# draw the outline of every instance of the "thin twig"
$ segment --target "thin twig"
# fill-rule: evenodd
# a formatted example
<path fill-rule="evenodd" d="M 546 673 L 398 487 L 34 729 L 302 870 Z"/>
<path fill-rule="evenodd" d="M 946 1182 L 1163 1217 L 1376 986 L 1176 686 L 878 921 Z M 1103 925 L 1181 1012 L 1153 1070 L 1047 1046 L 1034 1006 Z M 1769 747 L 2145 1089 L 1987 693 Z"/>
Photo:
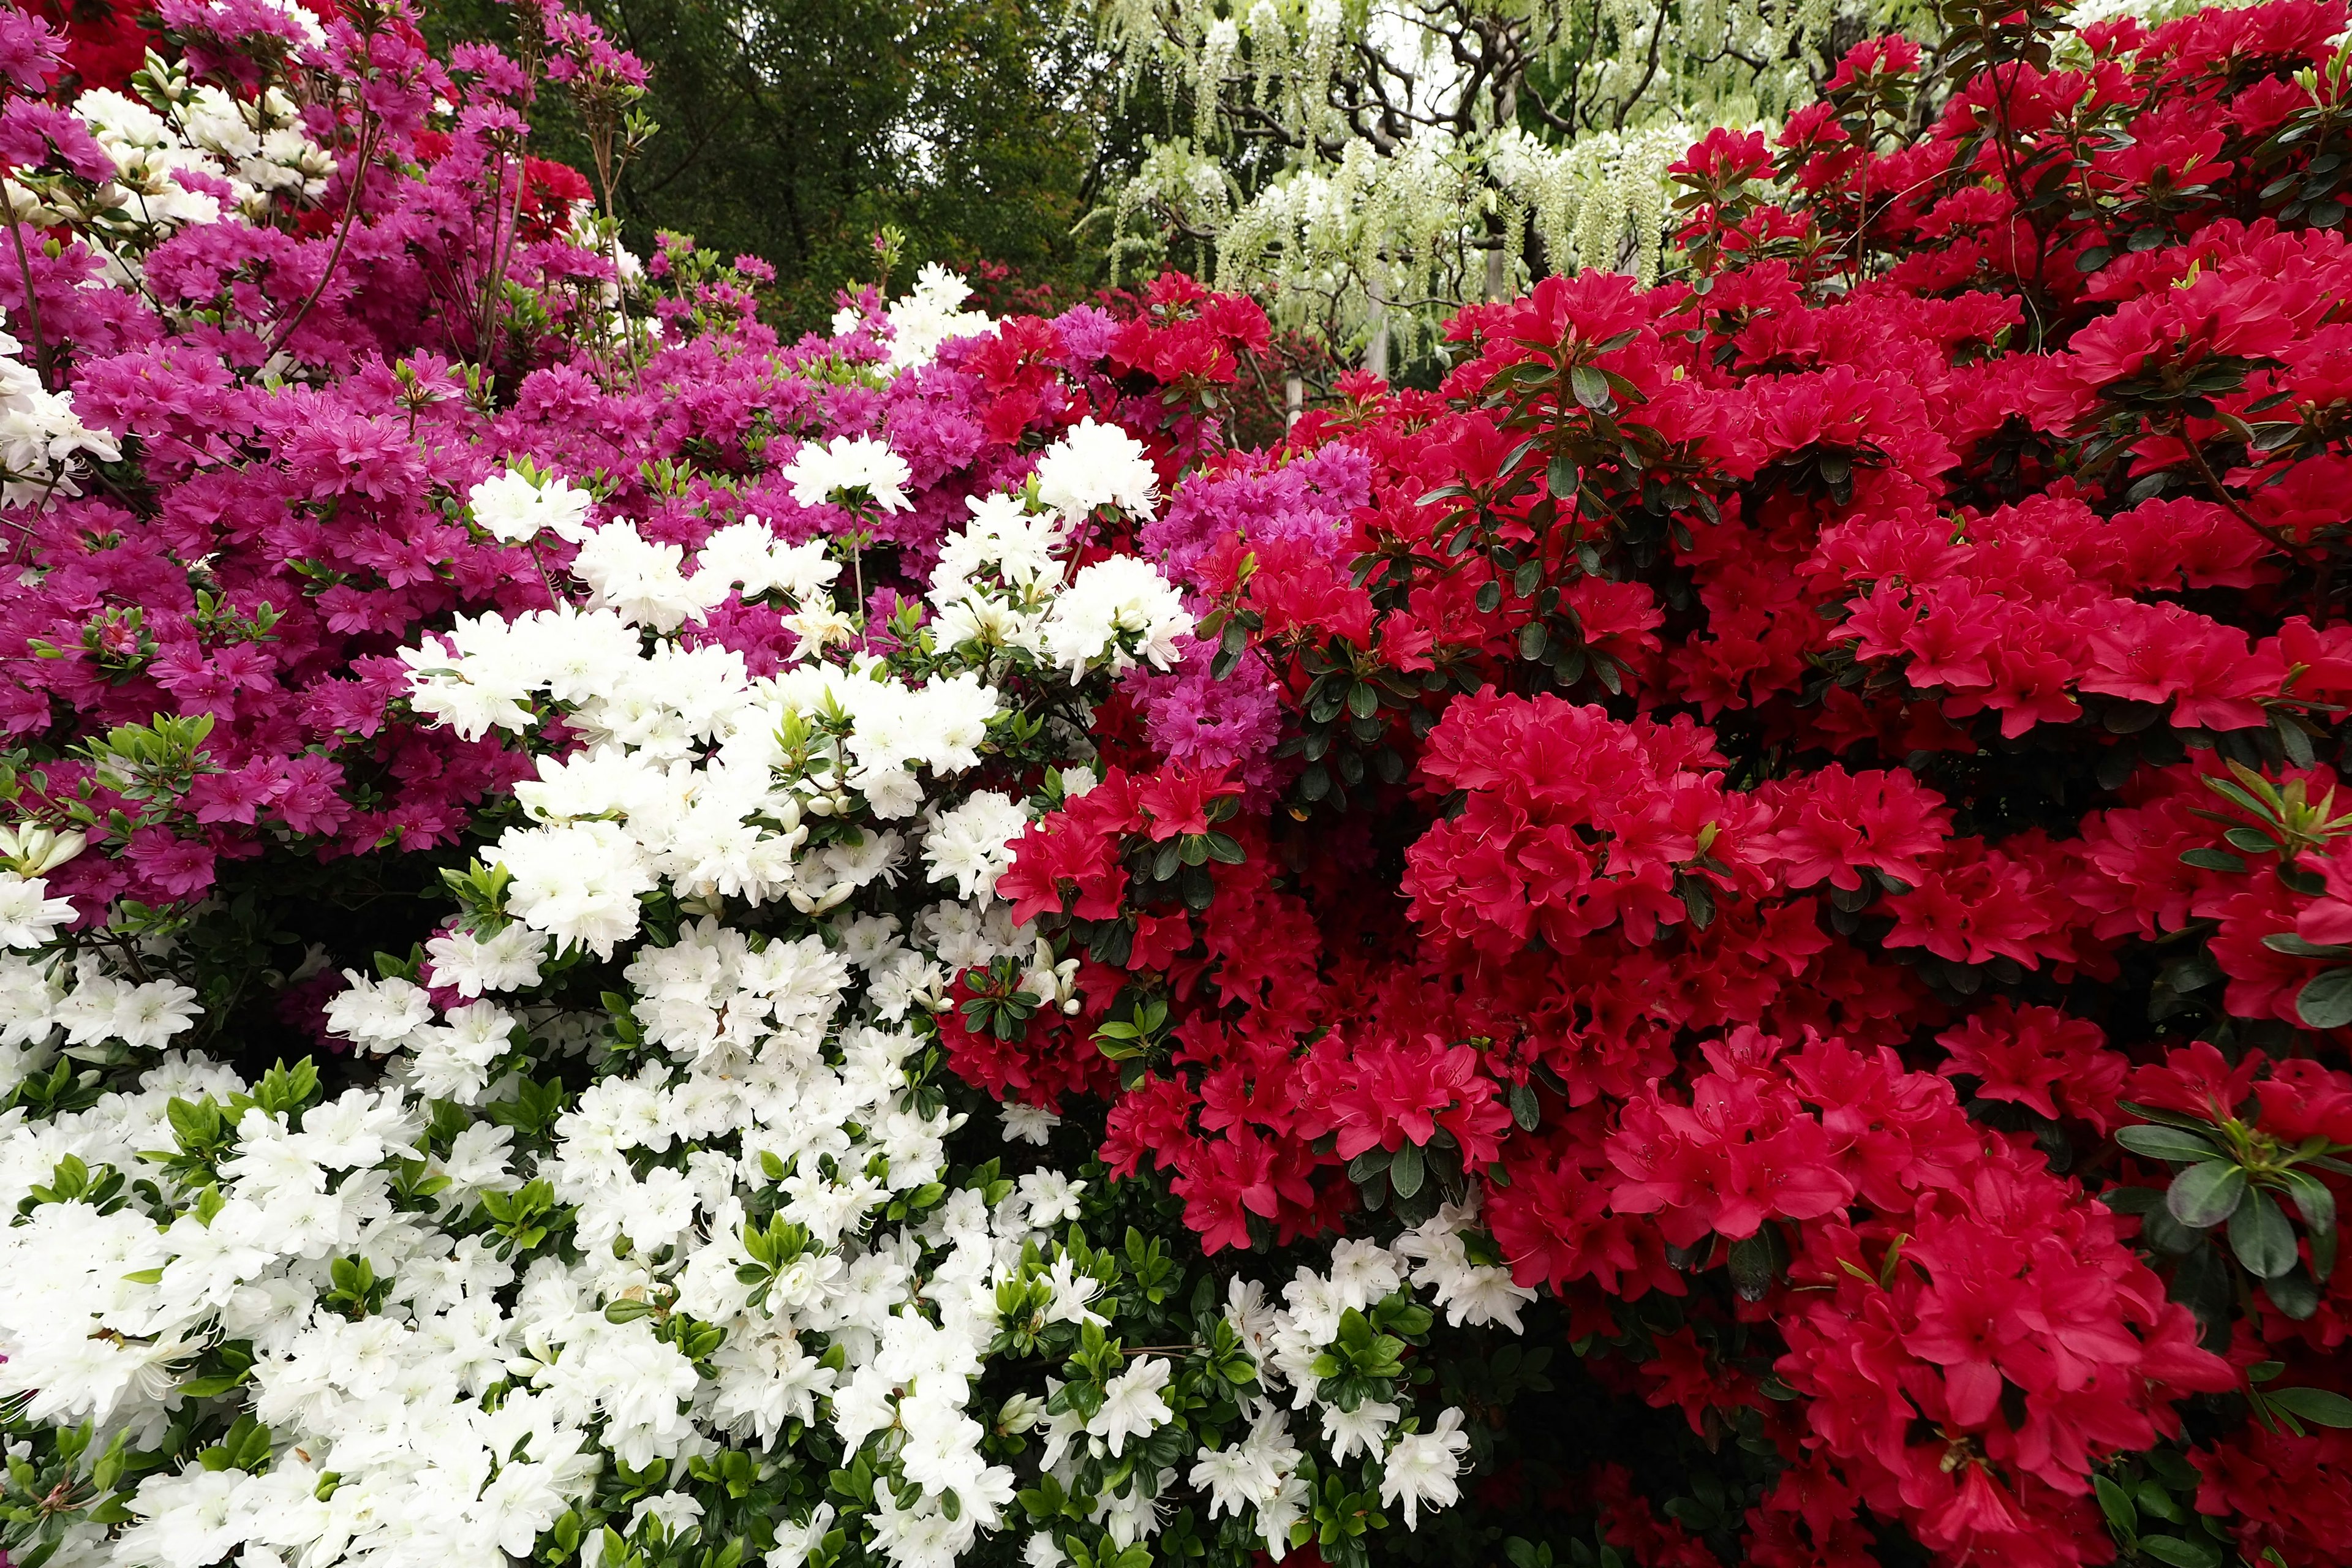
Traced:
<path fill-rule="evenodd" d="M 499 251 L 505 204 L 504 191 L 508 157 L 506 147 L 495 144 L 495 157 L 489 184 L 490 233 L 487 249 L 489 259 L 476 292 L 476 332 L 474 350 L 479 355 L 482 369 L 488 374 L 494 354 L 495 296 L 499 282 Z"/>
<path fill-rule="evenodd" d="M 2189 436 L 2185 418 L 2179 424 L 2178 434 L 2200 478 L 2217 500 L 2242 522 L 2276 548 L 2306 565 L 2317 565 L 2318 562 L 2305 548 L 2275 528 L 2258 520 L 2235 498 L 2231 495 L 2204 457 L 2199 445 Z"/>
<path fill-rule="evenodd" d="M 36 288 L 18 219 L 5 192 L 5 168 L 0 168 L 0 208 L 5 208 L 5 221 L 23 279 L 25 290 L 25 311 L 35 356 L 36 368 L 45 389 L 55 390 L 51 385 L 49 356 L 40 321 Z"/>
<path fill-rule="evenodd" d="M 336 271 L 355 220 L 365 178 L 375 151 L 375 125 L 373 113 L 362 94 L 362 124 L 357 154 L 358 163 L 351 179 L 345 207 L 329 258 L 312 291 L 268 343 L 260 359 L 263 366 L 283 348 L 323 295 Z"/>

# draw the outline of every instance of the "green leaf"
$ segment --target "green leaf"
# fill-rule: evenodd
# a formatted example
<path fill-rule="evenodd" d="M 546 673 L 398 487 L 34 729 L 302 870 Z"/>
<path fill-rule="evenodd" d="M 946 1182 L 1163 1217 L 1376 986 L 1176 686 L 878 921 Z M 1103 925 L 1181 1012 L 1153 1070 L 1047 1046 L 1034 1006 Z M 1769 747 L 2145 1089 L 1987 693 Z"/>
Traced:
<path fill-rule="evenodd" d="M 2297 1321 L 2305 1321 L 2315 1314 L 2319 1302 L 2319 1290 L 2304 1270 L 2297 1268 L 2281 1277 L 2264 1281 L 2262 1288 L 2273 1304 L 2289 1319 Z"/>
<path fill-rule="evenodd" d="M 2304 1420 L 2316 1425 L 2338 1429 L 2352 1428 L 2352 1398 L 2325 1390 L 2299 1387 L 2267 1391 L 2263 1397 L 2269 1402 Z"/>
<path fill-rule="evenodd" d="M 2279 1173 L 2279 1177 L 2305 1224 L 2315 1234 L 2331 1233 L 2336 1229 L 2337 1214 L 2333 1192 L 2316 1178 L 2303 1170 L 2290 1168 Z"/>
<path fill-rule="evenodd" d="M 2305 984 L 2298 994 L 2295 1005 L 2299 1016 L 2305 1025 L 2315 1029 L 2334 1029 L 2352 1023 L 2352 965 L 2323 972 Z"/>
<path fill-rule="evenodd" d="M 1777 1234 L 1769 1224 L 1752 1236 L 1732 1242 L 1727 1252 L 1727 1268 L 1737 1292 L 1744 1301 L 1760 1300 L 1780 1279 L 1785 1259 Z"/>
<path fill-rule="evenodd" d="M 2194 1539 L 2171 1536 L 2148 1536 L 2140 1538 L 2138 1546 L 2141 1552 L 2174 1568 L 2221 1568 L 2223 1555 L 2218 1547 Z"/>
<path fill-rule="evenodd" d="M 1605 410 L 1611 403 L 1611 392 L 1607 380 L 1596 367 L 1587 364 L 1577 364 L 1570 369 L 1571 386 L 1577 402 L 1589 410 Z"/>
<path fill-rule="evenodd" d="M 2178 1162 L 2210 1161 L 2219 1157 L 2220 1150 L 2210 1139 L 2170 1126 L 2131 1125 L 2119 1129 L 2115 1135 L 2116 1142 L 2135 1153 Z"/>
<path fill-rule="evenodd" d="M 2204 1233 L 2181 1225 L 2164 1204 L 2164 1194 L 2157 1193 L 2158 1204 L 2142 1215 L 2143 1239 L 2159 1251 L 2178 1257 L 2204 1249 Z"/>
<path fill-rule="evenodd" d="M 2282 932 L 2263 937 L 2263 945 L 2271 950 L 2291 956 L 2314 959 L 2333 960 L 2352 957 L 2352 945 L 2311 942 L 2292 932 Z"/>
<path fill-rule="evenodd" d="M 2227 873 L 2243 873 L 2248 868 L 2243 858 L 2228 851 L 2210 847 L 2200 847 L 2181 852 L 2179 858 L 2183 863 L 2195 868 Z"/>
<path fill-rule="evenodd" d="M 2217 984 L 2223 978 L 2220 966 L 2209 952 L 2200 949 L 2165 965 L 2159 973 L 2159 984 L 2180 994 L 2188 994 Z M 2187 1124 L 2190 1119 L 2178 1117 L 2174 1113 L 2135 1110 L 2136 1114 L 2151 1121 Z"/>
<path fill-rule="evenodd" d="M 2332 1279 L 2336 1264 L 2338 1241 L 2336 1207 L 2332 1191 L 2305 1170 L 2290 1168 L 2279 1173 L 2280 1180 L 2303 1217 L 2311 1239 L 2311 1273 L 2315 1281 Z"/>
<path fill-rule="evenodd" d="M 2294 1230 L 2284 1215 L 2266 1194 L 2257 1189 L 2246 1194 L 2231 1219 L 2229 1233 L 2231 1247 L 2242 1264 L 2262 1279 L 2274 1279 L 2290 1271 L 2299 1260 Z"/>
<path fill-rule="evenodd" d="M 2185 1113 L 2119 1099 L 2116 1103 L 2121 1110 L 2145 1121 L 2180 1128 L 2208 1135 L 2212 1130 L 2210 1123 L 2200 1118 Z M 2219 980 L 2221 976 L 2217 967 L 2210 979 Z M 2192 989 L 2187 985 L 2179 989 Z"/>
<path fill-rule="evenodd" d="M 1399 1198 L 1411 1198 L 1420 1191 L 1423 1182 L 1425 1172 L 1423 1153 L 1418 1146 L 1408 1143 L 1396 1152 L 1391 1163 L 1388 1174 L 1391 1183 Z"/>
<path fill-rule="evenodd" d="M 2282 861 L 2273 868 L 2273 873 L 2282 885 L 2297 893 L 2308 897 L 2316 897 L 2326 892 L 2326 879 L 2321 874 L 2293 862 Z"/>
<path fill-rule="evenodd" d="M 2167 1207 L 2177 1220 L 2193 1229 L 2206 1228 L 2222 1222 L 2235 1212 L 2247 1189 L 2244 1170 L 2223 1161 L 2211 1161 L 2189 1166 L 2176 1177 L 2167 1193 Z"/>
<path fill-rule="evenodd" d="M 249 1373 L 245 1372 L 194 1379 L 179 1387 L 178 1393 L 187 1399 L 202 1399 L 215 1397 L 237 1386 Z"/>
<path fill-rule="evenodd" d="M 2137 1510 L 2129 1495 L 2122 1486 L 2106 1476 L 2099 1475 L 2093 1478 L 2100 1507 L 2110 1525 L 2117 1535 L 2127 1541 L 2136 1534 L 2137 1526 Z"/>
<path fill-rule="evenodd" d="M 2156 1517 L 2176 1524 L 2185 1522 L 2188 1515 L 2179 1503 L 2159 1482 L 2152 1479 L 2139 1483 L 2133 1492 L 2138 1508 Z"/>

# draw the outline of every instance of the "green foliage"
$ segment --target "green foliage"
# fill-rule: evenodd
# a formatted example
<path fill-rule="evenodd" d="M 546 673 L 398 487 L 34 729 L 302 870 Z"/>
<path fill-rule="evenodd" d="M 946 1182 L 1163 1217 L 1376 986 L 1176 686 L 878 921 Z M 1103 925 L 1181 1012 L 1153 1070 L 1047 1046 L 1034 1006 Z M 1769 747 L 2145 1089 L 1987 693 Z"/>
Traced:
<path fill-rule="evenodd" d="M 1003 263 L 1025 282 L 1081 289 L 1092 279 L 1071 229 L 1087 205 L 1097 125 L 1109 110 L 1104 76 L 1090 58 L 1089 34 L 1055 0 L 592 0 L 582 6 L 652 69 L 644 108 L 660 129 L 619 179 L 618 205 L 629 246 L 648 254 L 657 229 L 685 232 L 719 255 L 755 254 L 779 270 L 770 317 L 785 332 L 823 326 L 844 283 L 878 281 L 872 236 L 889 224 L 912 236 L 894 279 L 902 289 L 923 261 Z M 436 43 L 473 37 L 511 43 L 512 13 L 494 0 L 457 0 L 427 9 Z M 534 153 L 592 170 L 585 137 L 551 95 L 536 114 Z"/>

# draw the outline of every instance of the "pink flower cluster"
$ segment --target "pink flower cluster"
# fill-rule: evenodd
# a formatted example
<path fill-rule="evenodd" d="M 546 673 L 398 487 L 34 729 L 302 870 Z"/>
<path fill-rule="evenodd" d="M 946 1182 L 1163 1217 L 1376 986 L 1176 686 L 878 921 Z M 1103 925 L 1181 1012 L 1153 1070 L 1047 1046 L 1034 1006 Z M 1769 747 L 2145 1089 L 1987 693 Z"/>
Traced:
<path fill-rule="evenodd" d="M 295 87 L 304 132 L 333 162 L 320 191 L 138 237 L 62 220 L 32 236 L 29 273 L 0 264 L 0 306 L 39 384 L 117 449 L 5 509 L 16 586 L 0 605 L 0 727 L 16 818 L 84 829 L 93 846 L 49 878 L 91 925 L 127 901 L 183 911 L 203 899 L 285 899 L 299 942 L 239 952 L 217 994 L 247 1002 L 251 971 L 293 971 L 312 942 L 341 964 L 425 934 L 380 911 L 471 853 L 525 763 L 498 742 L 425 734 L 408 714 L 400 648 L 461 616 L 522 614 L 563 596 L 577 538 L 506 539 L 468 515 L 473 487 L 521 465 L 592 492 L 593 521 L 625 518 L 655 542 L 691 549 L 725 524 L 757 516 L 787 541 L 864 531 L 862 574 L 884 611 L 923 575 L 971 497 L 1018 485 L 1046 443 L 1087 416 L 1136 423 L 1171 471 L 1221 444 L 1215 394 L 1266 329 L 1255 307 L 1171 279 L 1125 321 L 1089 308 L 948 343 L 923 369 L 883 375 L 889 328 L 872 292 L 845 301 L 856 323 L 842 335 L 782 345 L 754 314 L 764 263 L 711 258 L 674 236 L 641 268 L 593 234 L 589 183 L 528 153 L 526 113 L 539 91 L 643 76 L 586 16 L 549 5 L 539 73 L 484 45 L 434 59 L 404 10 L 329 15 L 320 44 L 274 5 L 167 12 L 175 59 L 246 103 Z M 15 10 L 0 19 L 1 163 L 16 174 L 100 192 L 120 171 L 65 97 L 45 98 L 66 47 L 42 22 Z M 782 473 L 803 442 L 846 435 L 883 438 L 912 469 L 907 509 L 864 521 L 831 502 L 801 503 Z M 698 630 L 772 671 L 794 645 L 775 610 L 730 604 Z M 163 763 L 129 767 L 127 733 L 200 720 L 208 729 Z"/>

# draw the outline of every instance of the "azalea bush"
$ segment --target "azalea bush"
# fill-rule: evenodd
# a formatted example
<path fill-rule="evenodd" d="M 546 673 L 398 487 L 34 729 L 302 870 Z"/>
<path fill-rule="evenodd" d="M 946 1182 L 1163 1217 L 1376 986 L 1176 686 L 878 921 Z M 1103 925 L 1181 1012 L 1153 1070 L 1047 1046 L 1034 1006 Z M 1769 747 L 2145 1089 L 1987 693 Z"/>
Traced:
<path fill-rule="evenodd" d="M 713 258 L 674 237 L 643 262 L 619 248 L 579 175 L 530 156 L 521 110 L 540 89 L 616 97 L 638 69 L 576 16 L 548 12 L 539 75 L 482 48 L 434 61 L 399 13 L 356 10 L 329 31 L 304 11 L 242 11 L 236 38 L 202 5 L 183 17 L 186 53 L 156 58 L 127 89 L 86 89 L 63 107 L 34 95 L 59 63 L 53 35 L 11 13 L 8 174 L 27 268 L 0 267 L 7 321 L 5 478 L 14 563 L 30 574 L 0 609 L 7 791 L 20 816 L 84 837 L 88 850 L 42 872 L 96 943 L 189 934 L 176 978 L 194 991 L 203 1038 L 232 1040 L 259 1066 L 306 1047 L 335 972 L 417 941 L 433 922 L 417 901 L 491 825 L 519 758 L 492 742 L 424 736 L 406 710 L 399 647 L 457 615 L 526 613 L 561 601 L 594 501 L 679 547 L 748 515 L 793 539 L 835 539 L 857 560 L 843 591 L 911 592 L 967 498 L 1024 473 L 1046 438 L 1091 414 L 1139 419 L 1171 468 L 1217 435 L 1215 404 L 1264 322 L 1171 299 L 1119 322 L 1089 309 L 990 342 L 955 369 L 930 363 L 940 344 L 983 325 L 943 273 L 893 306 L 862 294 L 828 338 L 782 346 L 752 314 L 761 264 Z M 902 465 L 899 503 L 861 518 L 782 476 L 804 437 L 886 438 Z M 793 639 L 759 609 L 729 611 L 696 632 L 772 662 Z M 226 916 L 186 923 L 210 900 Z"/>
<path fill-rule="evenodd" d="M 848 297 L 829 337 L 781 346 L 753 314 L 762 268 L 670 237 L 647 259 L 623 251 L 584 177 L 530 155 L 525 110 L 555 90 L 625 151 L 638 65 L 576 13 L 535 11 L 537 55 L 427 54 L 404 10 L 169 6 L 154 49 L 121 85 L 58 89 L 61 38 L 17 10 L 0 17 L 12 270 L 0 384 L 12 556 L 0 921 L 6 1270 L 0 1540 L 16 1563 L 950 1563 L 971 1552 L 1139 1568 L 1160 1539 L 1229 1562 L 1452 1502 L 1468 1437 L 1407 1362 L 1454 1299 L 1517 1299 L 1435 1222 L 1399 1247 L 1353 1239 L 1212 1272 L 1162 1190 L 1113 1182 L 1048 1112 L 996 1107 L 943 1072 L 935 1021 L 962 970 L 1022 963 L 1027 1008 L 1077 1011 L 1074 976 L 993 894 L 1013 837 L 1092 782 L 1088 718 L 1127 667 L 1166 668 L 1192 624 L 1175 588 L 1122 546 L 1171 476 L 1219 442 L 1228 390 L 1267 331 L 1256 308 L 1170 280 L 1123 320 L 1089 309 L 995 327 L 937 271 L 902 300 Z"/>
<path fill-rule="evenodd" d="M 1432 395 L 1354 378 L 1276 450 L 1213 458 L 1139 539 L 1192 588 L 1197 637 L 1173 672 L 1139 672 L 1098 723 L 1103 782 L 1027 829 L 1000 889 L 1081 969 L 1082 1013 L 949 1038 L 958 1072 L 1030 1104 L 1108 1096 L 1107 1165 L 1166 1179 L 1213 1257 L 1334 1232 L 1383 1237 L 1453 1215 L 1465 1255 L 1544 1293 L 1527 1326 L 1579 1356 L 1548 1399 L 1490 1402 L 1497 1466 L 1478 1497 L 1497 1520 L 1583 1520 L 1642 1562 L 2331 1563 L 2352 1520 L 2352 1405 L 2336 1218 L 2352 1171 L 2352 940 L 2340 769 L 2352 679 L 2344 488 L 2345 12 L 2292 1 L 2068 32 L 2049 9 L 1953 8 L 1942 84 L 1901 37 L 1861 44 L 1780 135 L 1711 134 L 1675 166 L 1688 279 L 1654 287 L 1589 272 L 1454 320 L 1455 365 Z M 978 1003 L 1013 984 L 1003 971 L 960 983 Z"/>
<path fill-rule="evenodd" d="M 899 615 L 887 656 L 848 647 L 856 621 L 826 597 L 843 564 L 748 519 L 712 534 L 688 573 L 627 520 L 606 521 L 573 562 L 591 605 L 469 619 L 404 653 L 413 709 L 469 740 L 496 730 L 539 741 L 516 820 L 448 889 L 449 916 L 416 959 L 345 973 L 326 1025 L 384 1071 L 331 1096 L 310 1061 L 245 1079 L 222 1062 L 172 1050 L 120 1089 L 59 1074 L 48 1117 L 7 1145 L 22 1221 L 9 1231 L 8 1387 L 49 1437 L 16 1463 L 29 1559 L 195 1564 L 259 1550 L 316 1561 L 705 1561 L 955 1563 L 987 1531 L 1019 1539 L 1029 1563 L 1119 1562 L 1166 1528 L 1233 1562 L 1350 1507 L 1453 1500 L 1462 1412 L 1390 1430 L 1428 1307 L 1484 1288 L 1477 1270 L 1429 1265 L 1454 1237 L 1441 1220 L 1396 1248 L 1347 1241 L 1275 1298 L 1258 1279 L 1210 1275 L 1139 1195 L 1050 1163 L 1056 1117 L 1019 1106 L 968 1130 L 927 1028 L 955 968 L 1023 961 L 1039 1005 L 1069 1007 L 1070 979 L 988 893 L 1030 813 L 1088 789 L 1084 731 L 1055 718 L 1133 660 L 1164 664 L 1187 620 L 1175 589 L 1130 555 L 1058 574 L 1071 513 L 1003 495 L 943 542 L 933 630 Z M 1029 489 L 1107 489 L 1148 504 L 1154 480 L 1139 442 L 1092 439 L 1049 448 Z M 753 678 L 741 650 L 679 635 L 717 610 L 779 605 L 800 641 L 790 665 Z M 791 471 L 828 495 L 887 504 L 894 461 L 851 439 L 805 452 Z M 80 992 L 125 984 L 86 959 L 49 1025 L 70 1027 Z M 1354 1454 L 1376 1466 L 1364 1493 L 1318 1494 Z"/>

